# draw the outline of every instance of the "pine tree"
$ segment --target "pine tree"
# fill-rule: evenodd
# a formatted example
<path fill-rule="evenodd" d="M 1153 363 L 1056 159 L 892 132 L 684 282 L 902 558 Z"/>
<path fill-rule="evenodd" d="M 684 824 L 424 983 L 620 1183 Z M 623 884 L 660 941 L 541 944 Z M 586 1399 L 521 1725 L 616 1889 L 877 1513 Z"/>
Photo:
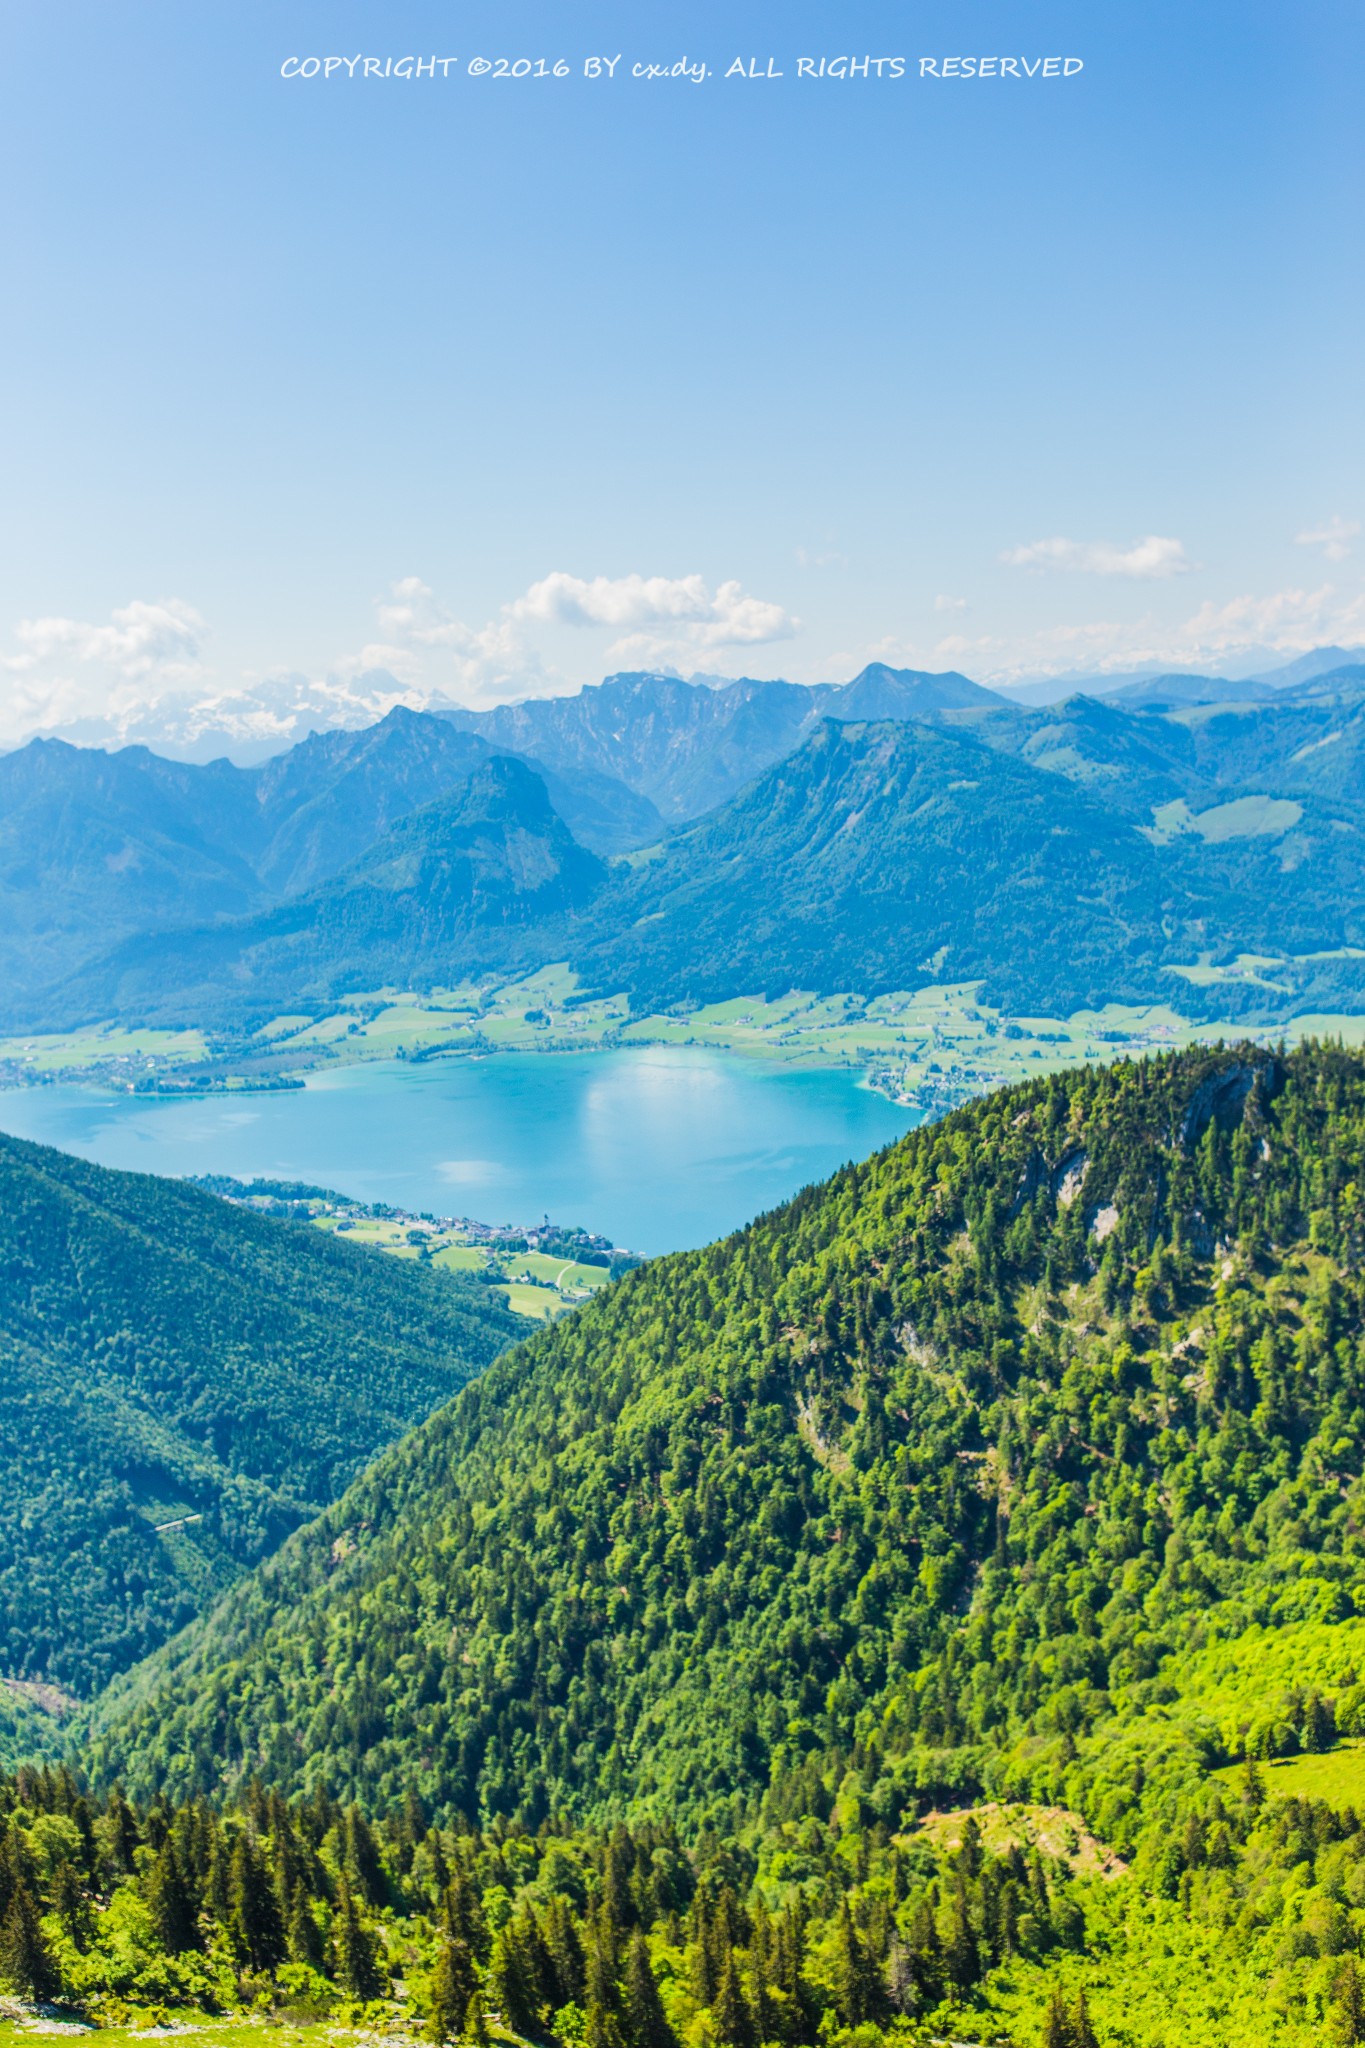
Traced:
<path fill-rule="evenodd" d="M 221 1927 L 229 1927 L 231 1915 L 231 1848 L 216 1815 L 211 1818 L 208 1848 L 208 1865 L 205 1883 L 205 1902 L 208 1910 Z"/>
<path fill-rule="evenodd" d="M 690 1962 L 691 1988 L 698 2005 L 712 2007 L 718 1992 L 724 1955 L 730 1945 L 720 1915 L 709 1912 L 700 1893 L 694 1902 L 692 1917 L 693 1925 Z"/>
<path fill-rule="evenodd" d="M 441 1940 L 431 1983 L 428 2031 L 431 2039 L 438 2043 L 452 2042 L 459 2038 L 478 1986 L 468 1943 L 446 1937 Z"/>
<path fill-rule="evenodd" d="M 608 1843 L 605 1858 L 604 1883 L 604 1903 L 615 1929 L 624 1930 L 633 1923 L 634 1905 L 630 1882 L 634 1870 L 635 1854 L 633 1842 L 626 1828 L 617 1826 Z"/>
<path fill-rule="evenodd" d="M 676 2039 L 665 2015 L 644 1936 L 637 1931 L 632 1938 L 627 1952 L 623 1990 L 622 2030 L 627 2048 L 677 2048 Z"/>
<path fill-rule="evenodd" d="M 139 1844 L 140 1838 L 135 1818 L 120 1788 L 116 1786 L 110 1796 L 106 1808 L 104 1833 L 108 1849 L 108 1860 L 116 1874 L 126 1874 L 134 1869 L 134 1853 Z"/>
<path fill-rule="evenodd" d="M 584 2031 L 586 2048 L 624 2048 L 622 2031 L 615 2012 L 609 2007 L 590 1997 L 586 2010 Z"/>
<path fill-rule="evenodd" d="M 506 2025 L 520 2035 L 532 2034 L 538 2029 L 540 1996 L 532 1960 L 528 1953 L 523 1931 L 514 1919 L 495 1936 L 487 1976 L 487 1989 L 489 2000 Z"/>
<path fill-rule="evenodd" d="M 287 1937 L 290 1961 L 316 1969 L 321 1969 L 323 1960 L 323 1947 L 321 1934 L 304 1889 L 301 1884 L 295 1888 L 289 1919 Z"/>
<path fill-rule="evenodd" d="M 592 1921 L 589 1957 L 589 1996 L 600 1995 L 604 2003 L 616 2006 L 615 1985 L 620 1972 L 625 1942 L 625 1929 L 615 1913 L 609 1896 L 604 1896 Z M 594 1991 L 593 1974 L 595 1966 L 599 1974 L 599 1987 Z M 594 1965 L 591 1957 L 595 1955 L 598 1961 Z"/>
<path fill-rule="evenodd" d="M 82 1888 L 76 1870 L 70 1862 L 64 1860 L 58 1867 L 54 1887 L 54 1906 L 66 1934 L 78 1951 L 84 1952 L 92 1932 L 92 1916 L 89 1902 Z"/>
<path fill-rule="evenodd" d="M 615 1959 L 611 1947 L 611 1930 L 599 1914 L 590 1927 L 588 1942 L 585 1949 L 585 1997 L 588 2008 L 598 2007 L 602 2012 L 615 2012 L 618 1996 Z"/>
<path fill-rule="evenodd" d="M 229 1928 L 239 1953 L 252 1969 L 273 1972 L 285 1958 L 285 1936 L 274 1886 L 256 1842 L 248 1832 L 241 1833 L 234 1844 L 229 1881 Z"/>
<path fill-rule="evenodd" d="M 1075 2048 L 1099 2048 L 1098 2040 L 1089 2015 L 1087 1998 L 1083 1988 L 1078 1991 L 1072 2025 L 1072 2040 Z"/>
<path fill-rule="evenodd" d="M 421 1798 L 410 1785 L 405 1795 L 403 1810 L 398 1826 L 399 1868 L 405 1876 L 410 1871 L 416 1846 L 427 1834 L 427 1819 Z"/>
<path fill-rule="evenodd" d="M 41 2002 L 54 1998 L 60 1986 L 59 1974 L 43 1933 L 37 1903 L 26 1882 L 21 1881 L 15 1886 L 0 1934 L 0 1973 L 11 1988 L 22 1996 Z"/>
<path fill-rule="evenodd" d="M 570 2003 L 580 2003 L 585 1995 L 585 1957 L 577 1926 L 567 1903 L 561 1896 L 551 1898 L 545 1921 L 545 1939 L 553 1980 L 551 2001 L 556 2009 Z"/>
<path fill-rule="evenodd" d="M 775 1982 L 794 2002 L 799 2000 L 802 1981 L 802 1967 L 804 1956 L 804 1900 L 798 1899 L 795 1907 L 788 1907 L 778 1924 L 775 1957 Z"/>
<path fill-rule="evenodd" d="M 952 1897 L 950 1930 L 945 1947 L 945 1960 L 950 1981 L 960 1994 L 969 1990 L 980 1979 L 981 1967 L 979 1945 L 972 1925 L 965 1886 L 959 1873 Z"/>
<path fill-rule="evenodd" d="M 431 1881 L 433 1892 L 439 1901 L 451 1879 L 440 1831 L 434 1828 L 426 1838 L 429 1846 L 431 1865 Z"/>
<path fill-rule="evenodd" d="M 268 1795 L 259 1776 L 254 1774 L 247 1784 L 246 1799 L 246 1810 L 252 1833 L 258 1837 L 266 1833 L 270 1824 L 270 1811 Z"/>
<path fill-rule="evenodd" d="M 363 1815 L 353 1804 L 346 1812 L 344 1824 L 344 1864 L 347 1880 L 357 1896 L 372 1905 L 383 1904 L 387 1889 L 381 1861 L 374 1837 Z"/>
<path fill-rule="evenodd" d="M 457 1867 L 443 1896 L 441 1916 L 444 1929 L 450 1938 L 463 1941 L 473 1956 L 482 1963 L 489 1954 L 488 1930 L 479 1893 L 468 1873 L 462 1868 Z"/>
<path fill-rule="evenodd" d="M 1012 1878 L 1007 1878 L 999 1893 L 996 1917 L 996 1960 L 1002 1960 L 1017 1954 L 1019 1945 L 1020 1895 L 1019 1888 Z"/>
<path fill-rule="evenodd" d="M 1365 1986 L 1359 1966 L 1353 1957 L 1347 1957 L 1336 1976 L 1334 1991 L 1333 2038 L 1344 2048 L 1356 2048 L 1356 2044 L 1365 2043 Z"/>
<path fill-rule="evenodd" d="M 1053 1985 L 1044 2017 L 1040 2048 L 1077 2048 L 1073 2028 L 1072 2019 L 1060 1986 Z"/>
<path fill-rule="evenodd" d="M 711 2009 L 718 2039 L 730 2048 L 755 2048 L 755 2036 L 752 2017 L 735 1964 L 733 1952 L 727 1945 L 721 1970 L 717 1992 Z"/>
<path fill-rule="evenodd" d="M 880 1988 L 878 1975 L 853 1919 L 847 1896 L 841 1900 L 835 1929 L 833 1985 L 839 2016 L 845 2026 L 856 2026 L 875 2018 Z"/>
<path fill-rule="evenodd" d="M 892 1938 L 885 1966 L 885 1986 L 893 2011 L 908 2016 L 918 2011 L 920 2004 L 918 1977 L 911 1951 L 898 1935 Z"/>
<path fill-rule="evenodd" d="M 470 2048 L 489 2048 L 489 2037 L 482 1994 L 476 1990 L 470 1996 L 464 2021 L 463 2038 Z"/>
<path fill-rule="evenodd" d="M 172 1835 L 167 1832 L 149 1872 L 146 1886 L 148 1903 L 159 1940 L 169 1954 L 179 1954 L 199 1945 L 199 1934 L 194 1896 L 182 1870 Z"/>
<path fill-rule="evenodd" d="M 1248 1748 L 1245 1758 L 1241 1782 L 1242 1800 L 1254 1812 L 1258 1812 L 1265 1802 L 1266 1794 L 1264 1777 L 1253 1749 Z"/>
<path fill-rule="evenodd" d="M 29 1876 L 18 1853 L 18 1828 L 8 1828 L 0 1817 L 0 1924 L 2 1924 L 14 1895 L 21 1883 L 29 1882 Z"/>
<path fill-rule="evenodd" d="M 336 1974 L 343 1988 L 355 1999 L 366 2001 L 382 1996 L 385 1984 L 373 1935 L 360 1919 L 349 1883 L 344 1876 L 340 1880 L 335 1918 Z"/>

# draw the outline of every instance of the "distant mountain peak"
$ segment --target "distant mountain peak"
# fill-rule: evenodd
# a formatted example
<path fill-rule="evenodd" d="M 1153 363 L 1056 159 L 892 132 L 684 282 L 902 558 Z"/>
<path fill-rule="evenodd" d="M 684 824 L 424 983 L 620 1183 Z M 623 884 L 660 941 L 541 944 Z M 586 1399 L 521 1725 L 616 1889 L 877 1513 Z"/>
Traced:
<path fill-rule="evenodd" d="M 1009 701 L 956 671 L 934 672 L 895 668 L 883 662 L 872 662 L 844 686 L 824 686 L 820 693 L 823 710 L 843 717 L 850 714 L 867 717 L 914 718 L 942 711 L 1005 706 Z"/>

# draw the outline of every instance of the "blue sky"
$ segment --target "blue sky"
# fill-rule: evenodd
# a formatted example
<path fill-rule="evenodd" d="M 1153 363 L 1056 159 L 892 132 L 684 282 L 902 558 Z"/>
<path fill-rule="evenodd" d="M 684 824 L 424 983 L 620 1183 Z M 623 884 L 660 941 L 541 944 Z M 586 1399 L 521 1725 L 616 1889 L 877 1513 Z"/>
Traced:
<path fill-rule="evenodd" d="M 0 732 L 166 691 L 227 692 L 283 671 L 340 680 L 383 665 L 409 686 L 478 701 L 576 685 L 622 665 L 816 678 L 850 673 L 870 656 L 991 676 L 1162 661 L 1178 665 L 1365 637 L 1361 362 L 1364 18 L 1355 4 L 905 5 L 418 5 L 9 0 L 0 73 L 5 277 Z M 455 56 L 444 80 L 282 79 L 285 58 Z M 921 57 L 1081 57 L 1071 79 L 919 78 Z M 799 79 L 797 59 L 903 55 L 904 79 Z M 473 57 L 566 59 L 566 79 L 469 77 Z M 633 64 L 687 59 L 711 78 L 634 79 Z M 585 79 L 584 57 L 621 53 L 614 79 Z M 784 76 L 726 79 L 736 57 Z"/>

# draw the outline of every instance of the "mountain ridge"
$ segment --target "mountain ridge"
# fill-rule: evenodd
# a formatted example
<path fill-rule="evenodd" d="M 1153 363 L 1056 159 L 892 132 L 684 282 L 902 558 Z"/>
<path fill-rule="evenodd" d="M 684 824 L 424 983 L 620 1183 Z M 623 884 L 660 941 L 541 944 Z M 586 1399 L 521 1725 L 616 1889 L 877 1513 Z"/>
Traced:
<path fill-rule="evenodd" d="M 1312 1045 L 1280 1058 L 1249 1047 L 1169 1056 L 1010 1088 L 923 1128 L 715 1246 L 638 1268 L 570 1320 L 518 1347 L 417 1430 L 100 1712 L 90 1755 L 102 1776 L 176 1797 L 227 1790 L 244 1773 L 392 1811 L 414 1786 L 434 1811 L 510 1819 L 673 1814 L 690 1828 L 731 1827 L 796 1797 L 808 1770 L 859 1771 L 868 1810 L 893 1828 L 903 1808 L 975 1798 L 1058 1798 L 1091 1813 L 1121 1848 L 1210 1767 L 1202 1733 L 1168 1734 L 1162 1762 L 1148 1681 L 1223 1625 L 1287 1627 L 1315 1614 L 1354 1614 L 1365 1440 L 1345 1418 L 1365 1402 L 1357 1355 L 1337 1342 L 1361 1310 L 1362 1223 L 1349 1189 L 1365 1161 L 1365 1060 Z M 1324 1456 L 1343 1484 L 1319 1485 Z"/>
<path fill-rule="evenodd" d="M 114 756 L 77 764 L 81 776 L 164 785 L 165 830 L 127 831 L 116 808 L 89 814 L 94 856 L 60 869 L 60 804 L 46 839 L 22 805 L 9 815 L 8 895 L 20 908 L 11 953 L 47 962 L 32 978 L 12 970 L 5 1024 L 29 1031 L 117 1018 L 238 1029 L 269 999 L 280 1013 L 388 982 L 417 989 L 564 962 L 640 1011 L 732 996 L 738 985 L 879 993 L 945 972 L 982 981 L 985 1000 L 1032 1015 L 1112 1002 L 1175 1003 L 1187 1014 L 1254 1020 L 1355 1008 L 1361 1000 L 1365 905 L 1356 850 L 1365 827 L 1365 672 L 1349 664 L 1268 697 L 1149 705 L 1081 696 L 1036 712 L 1005 703 L 961 678 L 870 667 L 852 683 L 823 690 L 742 681 L 719 691 L 657 675 L 620 676 L 582 697 L 504 708 L 485 733 L 400 709 L 366 733 L 322 735 L 248 777 Z M 554 860 L 577 865 L 578 884 L 534 916 L 427 915 L 411 890 L 395 922 L 395 895 L 363 871 L 403 857 L 405 819 L 456 794 L 497 760 L 514 761 L 549 801 L 533 833 L 546 843 L 566 824 Z M 874 744 L 899 761 L 939 759 L 938 775 L 889 773 L 908 808 L 898 817 L 869 783 L 856 825 L 825 756 Z M 126 931 L 144 850 L 168 892 L 148 926 Z M 991 921 L 979 900 L 987 868 L 1022 914 Z M 224 792 L 213 845 L 188 787 Z M 18 758 L 12 779 L 51 761 L 69 775 L 68 751 Z M 449 890 L 434 846 L 424 885 L 450 909 Z M 190 923 L 173 916 L 178 864 L 186 868 Z M 573 824 L 604 846 L 630 847 L 624 858 L 584 851 Z"/>
<path fill-rule="evenodd" d="M 485 1289 L 372 1255 L 327 1234 L 257 1216 L 184 1184 L 109 1169 L 0 1134 L 0 1451 L 12 1481 L 0 1510 L 0 1674 L 88 1692 L 161 1641 L 337 1492 L 378 1449 L 439 1402 L 526 1327 Z"/>

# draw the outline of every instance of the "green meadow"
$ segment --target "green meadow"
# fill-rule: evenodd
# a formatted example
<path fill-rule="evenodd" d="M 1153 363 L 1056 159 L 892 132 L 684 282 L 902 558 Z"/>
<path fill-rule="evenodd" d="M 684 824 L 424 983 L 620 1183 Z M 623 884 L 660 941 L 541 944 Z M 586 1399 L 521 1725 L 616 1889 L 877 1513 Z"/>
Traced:
<path fill-rule="evenodd" d="M 1260 1765 L 1266 1796 L 1272 1800 L 1298 1798 L 1323 1802 L 1335 1808 L 1365 1812 L 1365 1740 L 1346 1741 L 1327 1752 L 1266 1761 Z M 1215 1774 L 1222 1779 L 1241 1781 L 1245 1768 L 1240 1766 Z"/>
<path fill-rule="evenodd" d="M 212 1044 L 198 1032 L 130 1031 L 109 1026 L 61 1036 L 0 1039 L 0 1076 L 9 1081 L 64 1079 L 153 1088 L 159 1075 L 178 1088 L 201 1076 L 206 1087 L 242 1084 L 360 1062 L 664 1045 L 706 1048 L 788 1066 L 850 1068 L 892 1098 L 937 1111 L 979 1092 L 1097 1061 L 1219 1041 L 1232 1027 L 1192 1023 L 1171 1005 L 1105 1007 L 1060 1017 L 1007 1015 L 979 1001 L 977 983 L 936 983 L 869 999 L 857 993 L 744 995 L 687 1012 L 630 1018 L 625 997 L 584 998 L 573 971 L 560 964 L 508 983 L 469 984 L 417 993 L 389 987 L 353 993 L 325 1013 L 282 1013 L 244 1041 Z M 1365 1043 L 1365 1017 L 1326 1014 L 1301 1017 L 1263 1034 L 1268 1039 L 1336 1038 L 1351 1046 Z M 1175 971 L 1192 985 L 1255 979 L 1272 988 L 1276 960 L 1247 956 L 1228 968 L 1201 961 Z"/>
<path fill-rule="evenodd" d="M 472 1241 L 459 1231 L 414 1226 L 406 1219 L 366 1218 L 344 1222 L 341 1231 L 353 1241 L 407 1260 L 426 1258 L 433 1265 L 459 1272 L 484 1274 L 515 1312 L 544 1320 L 585 1299 L 609 1278 L 608 1268 L 533 1252 L 504 1252 L 496 1245 Z M 336 1232 L 339 1219 L 322 1213 L 314 1219 L 317 1227 Z"/>

